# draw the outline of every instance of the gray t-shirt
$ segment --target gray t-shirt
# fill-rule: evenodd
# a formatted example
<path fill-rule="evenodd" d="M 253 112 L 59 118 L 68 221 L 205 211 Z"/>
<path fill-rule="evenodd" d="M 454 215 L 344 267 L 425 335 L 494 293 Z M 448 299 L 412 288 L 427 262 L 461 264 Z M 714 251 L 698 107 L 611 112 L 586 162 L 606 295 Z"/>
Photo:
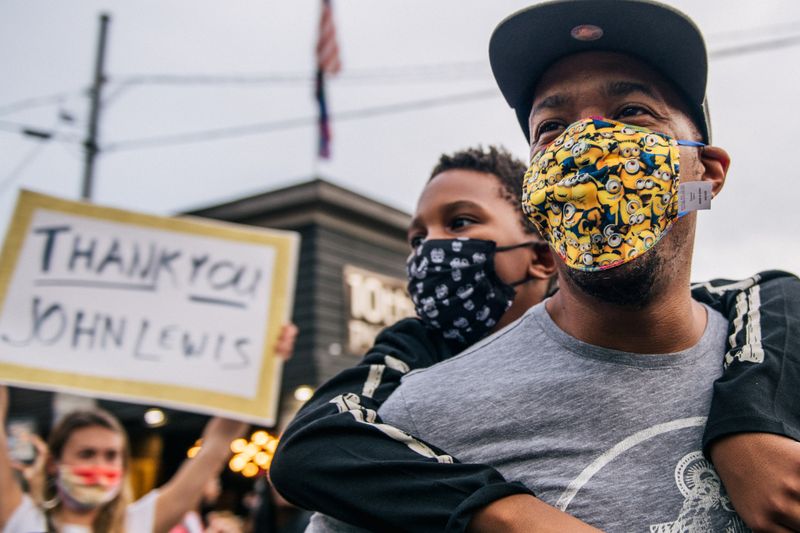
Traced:
<path fill-rule="evenodd" d="M 508 479 L 523 482 L 546 502 L 608 532 L 715 531 L 745 531 L 743 523 L 733 511 L 714 469 L 701 453 L 701 438 L 711 399 L 713 381 L 721 374 L 727 323 L 720 314 L 708 308 L 708 326 L 696 346 L 675 354 L 649 355 L 627 353 L 586 344 L 561 331 L 540 303 L 514 324 L 459 355 L 430 368 L 411 373 L 378 412 L 384 421 L 438 446 L 463 462 L 491 463 Z"/>
<path fill-rule="evenodd" d="M 720 314 L 708 308 L 708 326 L 697 345 L 680 353 L 655 355 L 633 354 L 585 344 L 560 330 L 540 303 L 511 325 L 455 357 L 427 369 L 411 372 L 379 411 L 384 421 L 443 449 L 461 461 L 487 463 L 498 469 L 507 479 L 524 482 L 542 500 L 607 532 L 672 532 L 749 531 L 734 511 L 714 470 L 701 453 L 701 439 L 711 399 L 713 381 L 721 374 L 727 323 Z M 349 531 L 343 524 L 317 517 L 311 531 Z"/>

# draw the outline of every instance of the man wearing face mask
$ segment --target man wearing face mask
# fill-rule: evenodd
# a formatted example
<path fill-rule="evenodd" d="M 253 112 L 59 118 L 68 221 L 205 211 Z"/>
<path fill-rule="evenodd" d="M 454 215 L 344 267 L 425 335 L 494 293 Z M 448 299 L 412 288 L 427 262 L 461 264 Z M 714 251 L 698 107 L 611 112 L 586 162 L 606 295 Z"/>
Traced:
<path fill-rule="evenodd" d="M 722 188 L 730 161 L 724 149 L 712 146 L 705 104 L 706 53 L 700 32 L 683 14 L 651 2 L 623 0 L 555 1 L 523 10 L 500 23 L 491 40 L 490 56 L 496 79 L 532 144 L 532 164 L 526 178 L 522 207 L 557 254 L 561 291 L 508 327 L 449 360 L 407 376 L 378 412 L 385 422 L 447 450 L 462 461 L 493 464 L 506 478 L 522 481 L 544 503 L 605 531 L 747 531 L 702 449 L 703 426 L 709 411 L 713 381 L 720 375 L 728 326 L 726 318 L 691 298 L 689 280 L 696 215 Z M 471 526 L 488 530 L 541 527 L 559 531 L 555 520 L 519 524 L 520 517 L 531 518 L 529 496 L 521 496 L 516 511 L 476 516 Z M 787 527 L 798 528 L 798 509 L 788 509 L 784 517 Z M 796 453 L 797 443 L 786 438 L 788 453 Z"/>

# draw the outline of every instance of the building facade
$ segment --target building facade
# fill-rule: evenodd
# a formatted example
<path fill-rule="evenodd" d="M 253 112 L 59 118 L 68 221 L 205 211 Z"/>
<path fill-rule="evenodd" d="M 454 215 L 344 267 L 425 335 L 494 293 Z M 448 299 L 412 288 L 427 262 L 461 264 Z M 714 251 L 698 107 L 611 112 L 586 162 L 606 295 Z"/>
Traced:
<path fill-rule="evenodd" d="M 324 180 L 316 179 L 289 187 L 189 212 L 189 215 L 255 226 L 297 231 L 301 236 L 293 319 L 300 331 L 293 357 L 284 367 L 279 424 L 280 430 L 303 402 L 294 397 L 298 387 L 315 387 L 342 370 L 355 364 L 381 328 L 414 313 L 405 291 L 405 261 L 409 252 L 406 238 L 410 215 Z"/>

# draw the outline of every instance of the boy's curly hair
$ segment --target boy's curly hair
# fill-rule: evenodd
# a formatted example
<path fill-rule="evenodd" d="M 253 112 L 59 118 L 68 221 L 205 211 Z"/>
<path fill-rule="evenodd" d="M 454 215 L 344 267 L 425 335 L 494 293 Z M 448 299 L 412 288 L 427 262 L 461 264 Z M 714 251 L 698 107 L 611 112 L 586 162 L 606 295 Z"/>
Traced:
<path fill-rule="evenodd" d="M 431 173 L 429 181 L 439 174 L 449 170 L 470 170 L 492 174 L 497 178 L 501 186 L 500 195 L 505 199 L 518 211 L 522 225 L 526 233 L 538 234 L 537 230 L 523 213 L 520 204 L 521 200 L 524 176 L 528 167 L 504 148 L 490 145 L 485 150 L 480 144 L 476 147 L 469 148 L 450 154 L 443 154 Z"/>

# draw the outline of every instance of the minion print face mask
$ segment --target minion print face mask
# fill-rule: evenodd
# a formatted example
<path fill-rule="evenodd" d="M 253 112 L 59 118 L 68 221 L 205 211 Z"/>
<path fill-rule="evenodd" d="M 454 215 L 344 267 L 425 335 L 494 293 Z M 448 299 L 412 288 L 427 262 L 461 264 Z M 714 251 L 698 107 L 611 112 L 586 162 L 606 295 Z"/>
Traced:
<path fill-rule="evenodd" d="M 597 271 L 619 266 L 634 259 L 654 246 L 683 212 L 679 212 L 679 145 L 705 146 L 695 141 L 682 141 L 645 129 L 602 118 L 593 117 L 573 123 L 548 146 L 534 155 L 524 179 L 522 205 L 525 213 L 569 267 L 584 271 Z"/>

